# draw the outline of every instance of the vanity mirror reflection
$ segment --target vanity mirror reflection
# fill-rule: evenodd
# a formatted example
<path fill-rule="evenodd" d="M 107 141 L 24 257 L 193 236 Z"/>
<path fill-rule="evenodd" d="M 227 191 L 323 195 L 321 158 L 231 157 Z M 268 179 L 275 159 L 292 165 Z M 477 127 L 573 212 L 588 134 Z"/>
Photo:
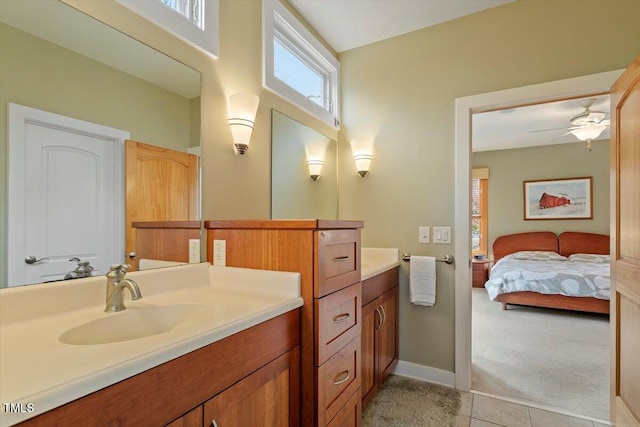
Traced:
<path fill-rule="evenodd" d="M 272 141 L 271 213 L 272 219 L 310 219 L 315 218 L 338 219 L 337 142 L 322 134 L 294 120 L 275 110 L 272 110 Z"/>
<path fill-rule="evenodd" d="M 0 288 L 61 279 L 78 265 L 68 260 L 74 257 L 91 261 L 94 275 L 105 274 L 110 264 L 132 261 L 125 255 L 135 251 L 135 247 L 125 246 L 125 230 L 131 221 L 165 220 L 178 221 L 199 220 L 199 194 L 197 178 L 189 206 L 181 211 L 180 217 L 167 217 L 160 202 L 136 206 L 128 200 L 130 166 L 125 166 L 125 139 L 136 141 L 127 144 L 145 152 L 165 153 L 164 158 L 155 157 L 144 165 L 138 162 L 136 172 L 156 174 L 152 185 L 156 200 L 170 199 L 175 192 L 185 192 L 184 188 L 169 190 L 169 183 L 175 184 L 175 177 L 159 171 L 158 167 L 193 152 L 197 153 L 200 141 L 200 76 L 198 72 L 57 0 L 37 1 L 1 1 L 0 6 L 0 148 L 2 160 L 0 164 L 0 241 Z M 91 153 L 86 144 L 101 141 L 111 153 L 104 157 L 112 175 L 106 174 L 102 155 Z M 16 149 L 31 143 L 34 138 L 39 141 L 35 146 L 36 158 L 31 158 L 31 149 Z M 113 139 L 97 136 L 105 128 L 118 131 Z M 34 187 L 45 192 L 36 194 L 33 206 L 25 202 L 34 193 Z M 96 242 L 107 242 L 111 253 L 106 255 Z M 27 207 L 21 217 L 12 210 L 18 204 Z M 49 126 L 48 117 L 60 118 L 62 125 Z M 87 124 L 100 129 L 95 134 L 81 129 Z M 38 177 L 24 171 L 28 165 L 35 166 Z M 17 151 L 23 153 L 24 167 L 15 160 Z M 79 211 L 92 212 L 95 216 L 74 217 Z M 23 121 L 15 120 L 15 111 L 22 111 Z M 144 210 L 155 217 L 141 217 L 138 213 Z M 32 256 L 43 261 L 26 262 Z M 91 141 L 86 143 L 81 139 L 88 136 Z M 199 177 L 197 157 L 194 164 Z M 67 123 L 80 123 L 78 128 Z M 42 271 L 32 274 L 38 266 Z"/>

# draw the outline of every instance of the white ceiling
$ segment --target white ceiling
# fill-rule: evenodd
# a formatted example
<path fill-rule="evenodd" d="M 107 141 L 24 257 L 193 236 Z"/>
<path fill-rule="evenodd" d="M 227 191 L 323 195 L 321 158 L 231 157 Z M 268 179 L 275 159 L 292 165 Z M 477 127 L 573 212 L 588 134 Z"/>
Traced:
<path fill-rule="evenodd" d="M 595 97 L 567 100 L 484 113 L 477 113 L 472 115 L 472 144 L 474 152 L 547 145 L 580 142 L 576 137 L 570 134 L 566 135 L 567 129 L 571 126 L 570 119 L 586 110 L 583 105 L 585 99 L 596 99 L 590 109 L 594 111 L 609 113 L 609 94 Z M 609 139 L 610 131 L 607 127 L 598 139 Z"/>
<path fill-rule="evenodd" d="M 301 14 L 337 52 L 341 52 L 413 31 L 511 2 L 512 0 L 289 0 Z"/>

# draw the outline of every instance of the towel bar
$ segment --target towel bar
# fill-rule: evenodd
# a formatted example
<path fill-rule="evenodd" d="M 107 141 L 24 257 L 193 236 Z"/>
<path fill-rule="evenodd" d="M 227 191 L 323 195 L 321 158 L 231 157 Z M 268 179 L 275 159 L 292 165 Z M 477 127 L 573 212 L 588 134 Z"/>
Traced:
<path fill-rule="evenodd" d="M 437 262 L 443 262 L 447 264 L 454 264 L 455 260 L 453 256 L 453 255 L 448 254 L 450 255 L 445 255 L 443 259 L 436 259 Z M 403 261 L 408 262 L 410 261 L 411 255 L 408 253 L 403 253 L 402 258 Z"/>

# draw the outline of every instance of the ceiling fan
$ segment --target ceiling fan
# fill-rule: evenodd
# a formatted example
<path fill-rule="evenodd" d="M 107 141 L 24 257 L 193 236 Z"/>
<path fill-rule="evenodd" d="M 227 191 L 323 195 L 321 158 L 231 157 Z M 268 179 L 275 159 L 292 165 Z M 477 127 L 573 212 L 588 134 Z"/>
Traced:
<path fill-rule="evenodd" d="M 558 139 L 565 135 L 572 134 L 581 141 L 587 141 L 587 150 L 591 152 L 591 142 L 598 137 L 610 125 L 610 121 L 607 117 L 609 113 L 596 110 L 591 110 L 591 107 L 596 100 L 595 98 L 581 100 L 581 105 L 585 110 L 579 114 L 570 119 L 571 126 L 564 128 L 537 130 L 531 132 L 538 132 L 565 129 L 568 131 L 553 139 Z"/>

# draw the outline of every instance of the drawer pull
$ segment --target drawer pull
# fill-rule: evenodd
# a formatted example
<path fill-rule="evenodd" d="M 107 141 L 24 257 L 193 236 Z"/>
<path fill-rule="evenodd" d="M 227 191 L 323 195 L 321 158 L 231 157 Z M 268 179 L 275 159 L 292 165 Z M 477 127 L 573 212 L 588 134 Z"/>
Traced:
<path fill-rule="evenodd" d="M 383 306 L 378 307 L 380 308 L 382 315 L 381 325 L 385 323 L 386 319 L 386 313 Z"/>
<path fill-rule="evenodd" d="M 345 314 L 341 314 L 334 317 L 333 320 L 334 323 L 340 323 L 346 320 L 350 317 L 350 314 L 348 313 L 343 313 Z"/>
<path fill-rule="evenodd" d="M 334 385 L 338 385 L 342 384 L 347 381 L 350 378 L 350 374 L 348 370 L 346 370 L 337 375 L 335 380 L 334 381 Z M 340 376 L 344 376 L 344 378 L 337 380 Z"/>
<path fill-rule="evenodd" d="M 213 421 L 212 419 L 211 426 L 212 427 L 218 427 L 218 426 L 215 419 Z"/>
<path fill-rule="evenodd" d="M 334 257 L 333 260 L 335 262 L 340 262 L 348 260 L 351 257 L 349 256 L 341 256 L 337 257 Z"/>

